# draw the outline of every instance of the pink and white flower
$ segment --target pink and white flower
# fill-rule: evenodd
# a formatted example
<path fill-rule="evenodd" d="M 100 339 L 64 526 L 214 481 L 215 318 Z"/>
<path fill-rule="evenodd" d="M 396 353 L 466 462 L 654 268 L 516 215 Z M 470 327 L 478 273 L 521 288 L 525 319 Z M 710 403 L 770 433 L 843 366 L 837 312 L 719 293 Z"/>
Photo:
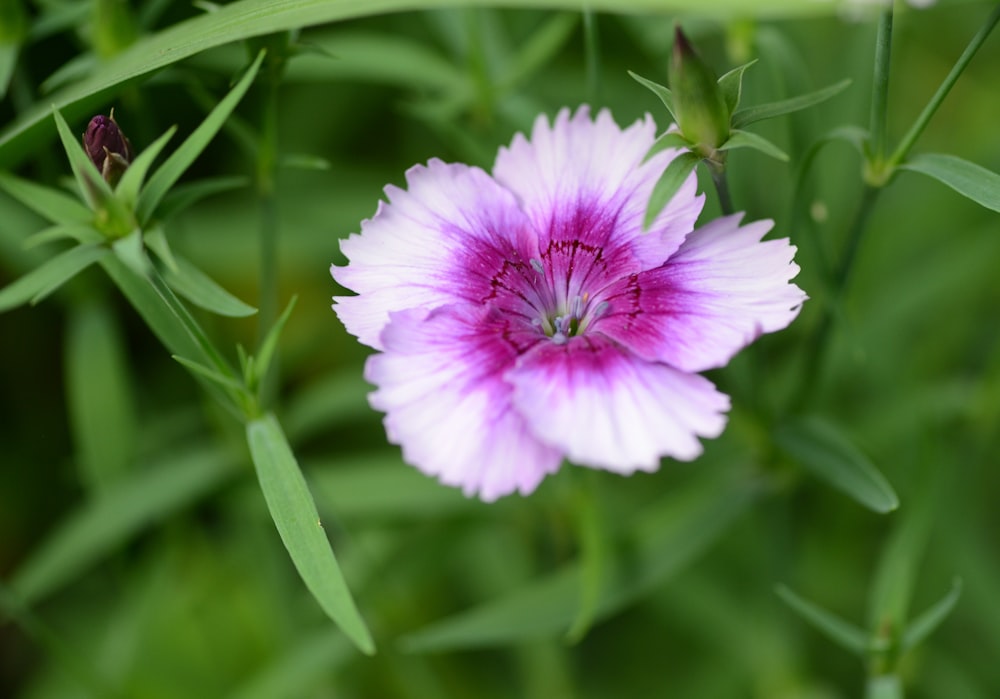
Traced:
<path fill-rule="evenodd" d="M 605 109 L 594 120 L 584 106 L 573 115 L 563 109 L 552 124 L 539 116 L 529 140 L 519 134 L 499 153 L 491 175 L 478 168 L 434 160 L 408 170 L 406 190 L 389 185 L 375 215 L 340 245 L 350 264 L 330 270 L 336 281 L 358 295 L 335 297 L 334 310 L 349 331 L 378 352 L 368 359 L 364 376 L 377 388 L 370 396 L 372 406 L 386 413 L 384 422 L 390 442 L 401 445 L 405 461 L 488 502 L 515 491 L 528 494 L 564 461 L 624 474 L 655 470 L 664 456 L 691 461 L 703 451 L 698 437 L 716 437 L 723 431 L 730 400 L 697 372 L 725 365 L 735 353 L 762 333 L 786 328 L 806 297 L 790 280 L 798 273 L 788 239 L 761 241 L 773 224 L 765 220 L 741 226 L 739 216 L 724 217 L 694 230 L 704 200 L 692 175 L 646 233 L 642 217 L 654 184 L 677 151 L 666 151 L 642 163 L 656 133 L 650 116 L 622 131 Z"/>

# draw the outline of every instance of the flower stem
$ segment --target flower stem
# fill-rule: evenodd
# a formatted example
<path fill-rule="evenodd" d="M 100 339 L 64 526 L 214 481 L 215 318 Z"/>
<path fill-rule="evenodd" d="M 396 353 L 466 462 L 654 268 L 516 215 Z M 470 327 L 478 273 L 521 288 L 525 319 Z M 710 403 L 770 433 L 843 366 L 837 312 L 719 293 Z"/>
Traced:
<path fill-rule="evenodd" d="M 601 88 L 600 71 L 600 54 L 597 25 L 593 10 L 586 4 L 583 10 L 583 21 L 585 56 L 587 91 L 590 104 L 595 106 L 600 103 Z"/>
<path fill-rule="evenodd" d="M 892 4 L 888 3 L 885 11 L 880 16 L 876 39 L 874 76 L 872 90 L 871 115 L 870 119 L 871 147 L 870 158 L 877 163 L 884 161 L 886 150 L 888 115 L 888 93 L 893 13 Z"/>
<path fill-rule="evenodd" d="M 731 199 L 726 172 L 724 166 L 716 166 L 709 163 L 709 170 L 718 195 L 721 211 L 723 215 L 729 215 L 733 214 L 735 210 Z"/>
<path fill-rule="evenodd" d="M 996 6 L 984 24 L 970 42 L 950 72 L 926 106 L 913 125 L 903 138 L 889 160 L 888 164 L 891 168 L 903 162 L 911 149 L 964 70 L 1000 20 L 1000 5 Z"/>

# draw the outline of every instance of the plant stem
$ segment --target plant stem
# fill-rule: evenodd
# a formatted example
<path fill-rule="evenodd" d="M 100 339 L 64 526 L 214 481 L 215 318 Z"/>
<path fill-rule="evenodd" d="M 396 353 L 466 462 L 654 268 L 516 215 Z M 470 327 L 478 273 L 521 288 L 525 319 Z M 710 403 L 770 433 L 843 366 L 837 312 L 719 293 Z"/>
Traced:
<path fill-rule="evenodd" d="M 730 215 L 734 213 L 734 207 L 731 199 L 726 172 L 724 166 L 719 166 L 709 163 L 708 167 L 719 198 L 720 208 L 723 215 Z"/>
<path fill-rule="evenodd" d="M 600 72 L 600 54 L 597 25 L 593 11 L 586 4 L 583 10 L 583 21 L 585 56 L 587 91 L 589 103 L 593 106 L 600 104 L 601 87 Z"/>
<path fill-rule="evenodd" d="M 915 143 L 962 73 L 1000 20 L 1000 5 L 996 6 L 985 23 L 973 38 L 954 66 L 924 109 L 902 140 L 892 155 L 888 163 L 890 168 L 902 163 Z"/>
<path fill-rule="evenodd" d="M 887 8 L 880 16 L 876 39 L 874 76 L 873 80 L 870 125 L 871 137 L 871 149 L 870 158 L 879 164 L 884 160 L 886 149 L 888 114 L 888 93 L 893 13 L 892 4 L 888 3 Z"/>

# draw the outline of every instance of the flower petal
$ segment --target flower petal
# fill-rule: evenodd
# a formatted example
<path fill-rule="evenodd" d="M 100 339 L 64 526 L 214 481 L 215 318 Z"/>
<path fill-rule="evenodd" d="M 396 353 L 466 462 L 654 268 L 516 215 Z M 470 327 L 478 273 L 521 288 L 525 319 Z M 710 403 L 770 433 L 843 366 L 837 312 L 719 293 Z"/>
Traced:
<path fill-rule="evenodd" d="M 664 362 L 685 371 L 695 372 L 725 365 L 734 354 L 761 334 L 785 328 L 795 317 L 807 295 L 790 281 L 799 272 L 798 266 L 792 260 L 796 248 L 785 239 L 760 242 L 772 225 L 771 221 L 760 221 L 739 227 L 740 214 L 715 220 L 690 235 L 680 249 L 664 266 L 621 279 L 601 298 L 609 303 L 608 310 L 591 328 L 610 337 L 648 360 Z"/>
<path fill-rule="evenodd" d="M 668 366 L 643 360 L 600 335 L 583 335 L 561 345 L 551 342 L 540 343 L 523 356 L 506 378 L 514 385 L 514 403 L 538 438 L 563 450 L 573 463 L 624 473 L 656 469 L 662 455 L 690 461 L 703 451 L 697 437 L 717 437 L 723 429 L 730 400 L 703 377 L 678 371 Z"/>
<path fill-rule="evenodd" d="M 539 248 L 544 255 L 550 243 L 574 242 L 599 250 L 613 277 L 662 264 L 679 246 L 692 229 L 704 203 L 704 195 L 696 196 L 697 178 L 692 174 L 646 233 L 641 226 L 646 207 L 656 181 L 680 150 L 664 150 L 642 165 L 643 159 L 655 139 L 655 124 L 649 115 L 622 131 L 605 109 L 592 121 L 588 107 L 582 105 L 572 117 L 568 108 L 560 111 L 551 127 L 544 114 L 537 118 L 529 141 L 521 133 L 515 136 L 509 148 L 500 148 L 494 170 L 495 179 L 515 194 L 540 235 Z M 557 275 L 567 270 L 555 269 Z"/>
<path fill-rule="evenodd" d="M 381 203 L 374 217 L 362 223 L 361 232 L 341 241 L 341 249 L 349 260 L 348 266 L 330 268 L 335 281 L 360 295 L 335 297 L 334 309 L 348 330 L 367 345 L 381 349 L 379 334 L 388 321 L 389 312 L 420 307 L 430 308 L 458 301 L 483 302 L 495 289 L 494 279 L 505 274 L 533 274 L 528 260 L 537 255 L 534 236 L 528 231 L 528 223 L 513 196 L 479 168 L 433 160 L 426 166 L 417 166 L 407 171 L 407 191 L 391 186 L 385 189 L 389 204 Z"/>
<path fill-rule="evenodd" d="M 430 311 L 415 309 L 391 314 L 391 320 L 381 336 L 386 352 L 370 357 L 366 366 L 366 379 L 378 388 L 369 398 L 372 406 L 387 413 L 384 422 L 390 441 L 402 447 L 404 459 L 427 474 L 438 476 L 443 483 L 461 487 L 467 495 L 477 494 L 487 502 L 517 490 L 524 495 L 534 490 L 545 475 L 558 469 L 562 454 L 537 440 L 529 431 L 522 417 L 513 409 L 510 386 L 501 377 L 514 363 L 519 352 L 539 340 L 537 331 L 520 328 L 501 315 L 470 305 L 454 305 Z"/>

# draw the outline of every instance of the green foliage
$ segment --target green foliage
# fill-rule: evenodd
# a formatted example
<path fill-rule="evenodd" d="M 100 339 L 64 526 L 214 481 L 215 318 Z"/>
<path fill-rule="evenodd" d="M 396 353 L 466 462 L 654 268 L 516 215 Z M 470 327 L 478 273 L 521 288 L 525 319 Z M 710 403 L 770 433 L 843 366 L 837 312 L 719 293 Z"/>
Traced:
<path fill-rule="evenodd" d="M 520 0 L 496 11 L 489 2 L 235 1 L 206 10 L 156 0 L 115 19 L 126 3 L 35 3 L 13 41 L 0 36 L 0 435 L 0 617 L 6 656 L 32 663 L 0 663 L 0 695 L 15 697 L 495 697 L 720 696 L 986 699 L 1000 682 L 1000 572 L 995 549 L 1000 363 L 995 326 L 999 140 L 990 116 L 1000 111 L 992 84 L 999 46 L 986 40 L 1000 10 L 984 0 L 937 3 L 928 11 L 897 10 L 892 79 L 885 139 L 905 132 L 897 149 L 875 157 L 868 90 L 873 16 L 844 20 L 838 3 L 665 0 L 598 0 L 582 23 L 579 2 Z M 675 129 L 674 92 L 639 76 L 665 73 L 676 9 L 708 65 L 736 67 L 718 80 L 730 127 L 707 172 L 728 187 L 734 209 L 775 221 L 774 237 L 792 237 L 809 300 L 796 322 L 708 375 L 734 400 L 729 425 L 694 465 L 665 460 L 657 473 L 623 476 L 566 466 L 531 495 L 484 505 L 406 465 L 366 398 L 365 356 L 330 313 L 329 263 L 343 264 L 337 243 L 373 215 L 386 183 L 402 184 L 407 166 L 435 157 L 489 167 L 498 147 L 563 105 L 607 106 L 624 126 L 651 109 L 662 132 L 648 155 L 686 148 L 664 171 L 646 210 L 647 226 L 704 157 Z M 114 187 L 106 184 L 79 144 L 87 116 L 115 108 L 139 153 Z M 956 68 L 924 107 L 944 64 L 957 59 Z M 720 213 L 710 196 L 702 222 Z M 959 59 L 972 26 L 983 27 Z"/>

